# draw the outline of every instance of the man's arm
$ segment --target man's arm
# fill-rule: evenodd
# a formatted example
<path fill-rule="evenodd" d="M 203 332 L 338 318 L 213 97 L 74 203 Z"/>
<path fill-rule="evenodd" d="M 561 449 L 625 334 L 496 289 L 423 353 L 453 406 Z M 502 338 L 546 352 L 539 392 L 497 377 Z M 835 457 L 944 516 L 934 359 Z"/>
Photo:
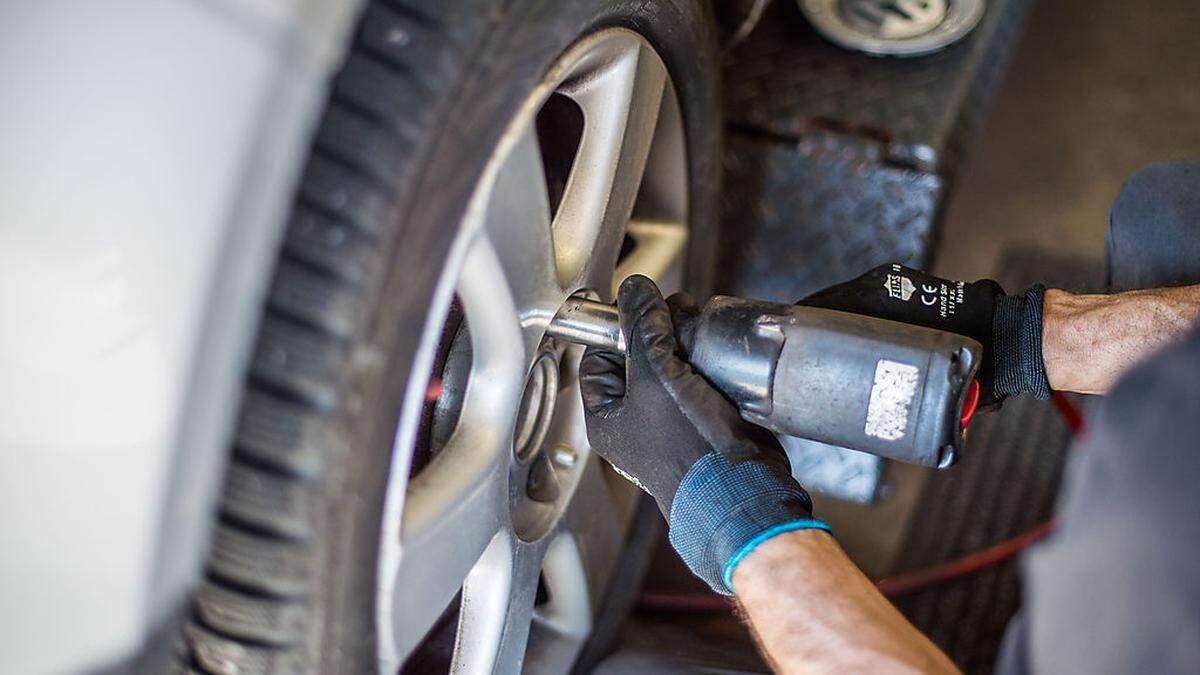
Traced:
<path fill-rule="evenodd" d="M 783 672 L 954 672 L 954 666 L 880 595 L 824 530 L 828 527 L 813 517 L 811 499 L 791 474 L 783 451 L 775 437 L 742 419 L 737 409 L 681 359 L 670 308 L 649 280 L 635 276 L 623 282 L 618 297 L 622 326 L 630 347 L 627 356 L 589 348 L 580 364 L 580 381 L 589 441 L 594 450 L 656 499 L 669 524 L 669 541 L 690 569 L 719 593 L 738 595 L 769 659 Z M 832 290 L 819 300 L 845 310 L 844 301 L 892 318 L 947 329 L 977 338 L 997 355 L 994 362 L 995 399 L 1027 390 L 1048 396 L 1049 386 L 1042 364 L 1043 306 L 1049 306 L 1052 342 L 1075 331 L 1117 340 L 1119 315 L 1098 314 L 1105 301 L 1142 314 L 1142 330 L 1128 339 L 1146 351 L 1151 347 L 1135 338 L 1174 332 L 1196 314 L 1196 289 L 1164 291 L 1115 301 L 1079 299 L 1071 306 L 1068 295 L 1051 292 L 1045 302 L 1039 286 L 1017 297 L 1004 296 L 996 282 L 956 284 L 926 277 L 900 286 L 895 298 L 877 275 L 919 278 L 916 270 L 888 267 Z M 1096 363 L 1074 363 L 1052 345 L 1050 362 L 1078 376 L 1098 372 L 1113 374 Z M 946 320 L 938 307 L 921 315 L 888 307 L 935 307 L 916 297 L 917 287 L 946 300 Z M 1133 360 L 1130 347 L 1113 353 Z M 871 300 L 881 292 L 887 294 L 882 303 Z"/>
<path fill-rule="evenodd" d="M 898 612 L 851 561 L 828 533 L 814 530 L 784 533 L 762 543 L 735 568 L 732 579 L 734 591 L 773 669 L 783 673 L 916 673 L 958 673 L 949 659 Z"/>
<path fill-rule="evenodd" d="M 809 530 L 778 535 L 760 544 L 735 567 L 731 584 L 764 652 L 778 672 L 958 672 L 948 658 L 899 613 L 849 559 L 827 532 Z M 1111 295 L 1077 295 L 1054 289 L 1045 291 L 1042 309 L 1042 356 L 1052 389 L 1085 393 L 1104 393 L 1131 366 L 1184 335 L 1200 316 L 1200 286 L 1135 291 Z"/>
<path fill-rule="evenodd" d="M 1109 295 L 1076 295 L 1060 290 L 1046 290 L 1043 303 L 1042 354 L 1049 385 L 1055 390 L 1094 394 L 1105 393 L 1127 369 L 1159 349 L 1183 336 L 1200 314 L 1200 286 L 1139 290 Z"/>

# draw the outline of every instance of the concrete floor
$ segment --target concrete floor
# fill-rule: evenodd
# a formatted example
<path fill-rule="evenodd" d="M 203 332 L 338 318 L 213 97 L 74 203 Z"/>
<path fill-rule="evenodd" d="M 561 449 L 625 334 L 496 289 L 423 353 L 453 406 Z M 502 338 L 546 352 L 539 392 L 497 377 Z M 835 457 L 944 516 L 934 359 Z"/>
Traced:
<path fill-rule="evenodd" d="M 970 279 L 995 274 L 1000 254 L 1013 244 L 1033 244 L 1055 252 L 1102 258 L 1108 206 L 1127 176 L 1145 164 L 1167 159 L 1200 155 L 1200 3 L 1192 0 L 1041 0 L 1033 13 L 993 113 L 965 166 L 950 202 L 935 270 L 948 277 Z"/>

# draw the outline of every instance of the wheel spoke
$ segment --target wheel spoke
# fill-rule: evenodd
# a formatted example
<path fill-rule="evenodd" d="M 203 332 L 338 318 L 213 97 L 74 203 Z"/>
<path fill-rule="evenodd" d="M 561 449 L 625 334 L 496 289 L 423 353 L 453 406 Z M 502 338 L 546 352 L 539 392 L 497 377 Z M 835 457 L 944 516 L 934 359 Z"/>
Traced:
<path fill-rule="evenodd" d="M 528 362 L 525 356 L 530 353 L 528 331 L 521 325 L 515 298 L 509 289 L 502 261 L 489 236 L 476 236 L 467 254 L 458 286 L 458 296 L 462 303 L 471 333 L 472 359 L 471 389 L 484 389 L 480 383 L 485 376 L 491 385 L 500 387 L 492 394 L 500 405 L 515 404 L 519 396 Z"/>
<path fill-rule="evenodd" d="M 536 344 L 561 300 L 552 237 L 550 209 L 542 157 L 535 131 L 531 123 L 524 128 L 498 172 L 486 212 L 483 232 L 496 256 L 503 275 L 496 283 L 507 283 L 518 318 L 528 338 L 526 342 Z"/>
<path fill-rule="evenodd" d="M 502 531 L 507 482 L 503 465 L 497 461 L 470 476 L 470 467 L 455 466 L 450 462 L 434 463 L 413 480 L 410 486 L 403 519 L 399 565 L 391 575 L 392 621 L 397 656 L 402 659 L 417 645 L 458 591 L 488 545 Z"/>
<path fill-rule="evenodd" d="M 667 79 L 665 67 L 657 56 L 637 40 L 622 42 L 615 57 L 611 54 L 596 56 L 612 60 L 596 74 L 564 85 L 560 91 L 574 100 L 583 109 L 585 124 L 578 154 L 554 223 L 554 242 L 560 282 L 570 284 L 588 263 L 610 270 L 614 260 L 597 259 L 596 252 L 616 252 L 640 185 L 658 119 Z"/>
<path fill-rule="evenodd" d="M 534 607 L 532 628 L 526 651 L 525 673 L 543 673 L 547 675 L 569 672 L 592 626 L 593 603 L 586 573 L 586 566 L 573 536 L 567 531 L 557 536 L 549 545 L 542 564 L 542 572 L 546 587 L 547 601 Z"/>
<path fill-rule="evenodd" d="M 578 380 L 573 372 L 567 385 L 559 394 L 560 398 L 570 402 L 570 407 L 562 410 L 551 436 L 557 444 L 564 444 L 575 449 L 577 477 L 571 483 L 570 501 L 563 515 L 561 536 L 570 537 L 579 557 L 586 577 L 586 584 L 579 589 L 589 598 L 599 597 L 623 546 L 624 534 L 621 527 L 620 506 L 613 501 L 617 497 L 608 484 L 608 472 L 603 463 L 589 448 Z M 635 504 L 639 493 L 622 478 L 617 478 L 617 486 L 623 497 L 629 497 L 629 507 Z M 556 622 L 564 618 L 560 611 Z M 552 618 L 553 612 L 546 616 Z"/>
<path fill-rule="evenodd" d="M 472 271 L 460 276 L 459 296 L 471 321 L 472 361 L 460 418 L 452 435 L 435 459 L 408 483 L 401 520 L 399 555 L 393 560 L 381 559 L 395 571 L 380 577 L 390 588 L 392 631 L 396 645 L 394 656 L 402 659 L 424 635 L 459 588 L 489 542 L 506 523 L 508 509 L 507 469 L 512 447 L 512 412 L 521 394 L 525 371 L 521 333 L 509 294 L 497 291 L 495 279 L 503 279 L 499 261 L 486 236 L 475 238 L 463 264 Z"/>
<path fill-rule="evenodd" d="M 593 598 L 601 597 L 624 543 L 624 534 L 613 495 L 608 486 L 603 463 L 592 453 L 584 467 L 570 504 L 563 516 L 563 526 L 572 535 L 582 558 L 587 562 L 584 567 L 589 595 Z M 631 490 L 629 496 L 635 498 L 639 496 Z M 628 487 L 627 483 L 620 488 Z"/>
<path fill-rule="evenodd" d="M 464 584 L 455 655 L 451 672 L 484 674 L 521 672 L 532 621 L 541 563 L 540 548 L 532 546 L 517 546 L 510 537 L 494 541 Z"/>
<path fill-rule="evenodd" d="M 679 288 L 682 280 L 682 258 L 687 241 L 687 228 L 679 223 L 640 221 L 630 221 L 628 232 L 635 245 L 631 253 L 622 261 L 614 275 L 613 294 L 621 281 L 634 274 L 641 274 L 656 280 L 660 288 L 667 293 Z"/>

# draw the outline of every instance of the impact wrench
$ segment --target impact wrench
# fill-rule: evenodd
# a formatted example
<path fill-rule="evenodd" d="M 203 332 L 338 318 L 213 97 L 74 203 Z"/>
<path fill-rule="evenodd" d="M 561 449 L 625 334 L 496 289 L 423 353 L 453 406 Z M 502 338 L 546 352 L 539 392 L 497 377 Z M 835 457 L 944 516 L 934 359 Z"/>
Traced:
<path fill-rule="evenodd" d="M 719 296 L 709 301 L 695 319 L 680 329 L 680 339 L 692 365 L 738 407 L 743 418 L 777 433 L 799 437 L 919 465 L 946 468 L 956 461 L 966 426 L 978 401 L 979 387 L 975 379 L 983 347 L 976 341 L 953 333 L 834 310 Z M 625 343 L 616 306 L 578 298 L 569 300 L 549 324 L 547 335 L 566 341 L 625 353 Z"/>

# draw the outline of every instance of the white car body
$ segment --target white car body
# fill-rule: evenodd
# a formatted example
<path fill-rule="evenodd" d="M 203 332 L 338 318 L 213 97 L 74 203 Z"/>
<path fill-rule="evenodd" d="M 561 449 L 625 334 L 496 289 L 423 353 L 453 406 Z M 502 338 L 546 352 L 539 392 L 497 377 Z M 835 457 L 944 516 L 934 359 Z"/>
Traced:
<path fill-rule="evenodd" d="M 128 659 L 181 609 L 200 569 L 258 317 L 295 186 L 332 74 L 339 65 L 361 5 L 360 0 L 43 0 L 0 4 L 0 77 L 5 94 L 0 106 L 0 423 L 0 651 L 7 673 L 90 671 Z"/>

